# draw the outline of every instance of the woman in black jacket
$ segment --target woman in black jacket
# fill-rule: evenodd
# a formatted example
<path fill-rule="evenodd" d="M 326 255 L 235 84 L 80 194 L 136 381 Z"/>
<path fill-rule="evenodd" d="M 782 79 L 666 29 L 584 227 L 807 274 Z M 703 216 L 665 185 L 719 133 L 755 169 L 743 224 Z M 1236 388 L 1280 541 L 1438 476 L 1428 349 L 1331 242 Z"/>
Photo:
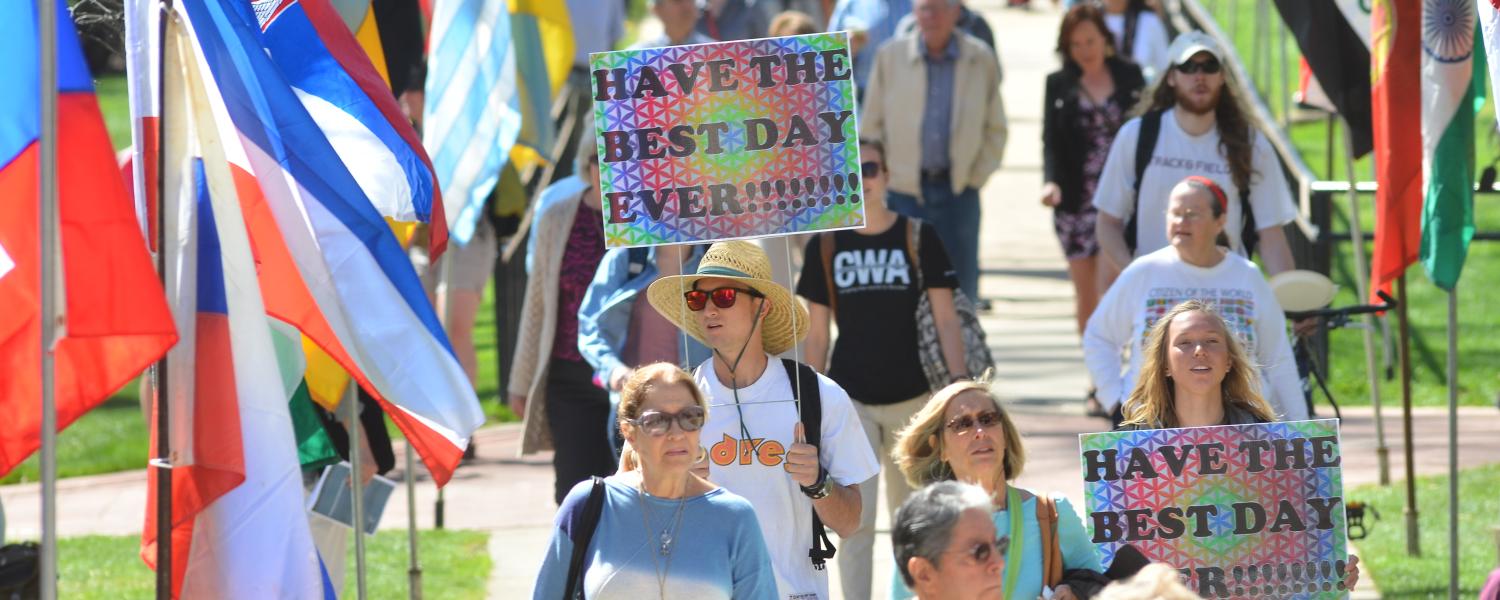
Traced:
<path fill-rule="evenodd" d="M 1094 232 L 1097 212 L 1090 201 L 1116 132 L 1140 97 L 1144 82 L 1140 67 L 1114 54 L 1114 44 L 1100 8 L 1086 4 L 1071 8 L 1063 18 L 1056 49 L 1063 58 L 1063 68 L 1047 77 L 1044 112 L 1043 141 L 1045 182 L 1041 195 L 1043 204 L 1054 208 L 1054 227 L 1068 262 L 1070 277 L 1075 288 L 1077 328 L 1081 334 L 1104 288 L 1098 262 L 1099 249 Z M 1089 398 L 1089 413 L 1103 415 L 1091 392 Z"/>

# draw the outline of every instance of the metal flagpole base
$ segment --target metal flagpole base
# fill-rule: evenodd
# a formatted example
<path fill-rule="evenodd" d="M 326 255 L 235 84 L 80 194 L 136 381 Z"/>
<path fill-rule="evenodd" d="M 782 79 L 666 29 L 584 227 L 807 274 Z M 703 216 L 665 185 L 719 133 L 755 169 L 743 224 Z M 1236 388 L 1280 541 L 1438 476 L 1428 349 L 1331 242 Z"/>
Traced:
<path fill-rule="evenodd" d="M 1379 471 L 1379 484 L 1382 486 L 1389 486 L 1390 480 L 1389 447 L 1381 443 L 1376 449 Z"/>
<path fill-rule="evenodd" d="M 1416 557 L 1421 557 L 1421 552 L 1419 540 L 1418 510 L 1407 508 L 1404 512 L 1405 516 L 1406 530 L 1406 549 L 1409 556 Z"/>
<path fill-rule="evenodd" d="M 418 557 L 418 534 L 416 518 L 415 482 L 414 470 L 415 466 L 414 450 L 408 441 L 405 452 L 405 480 L 407 496 L 409 545 L 409 599 L 418 600 L 422 597 L 422 588 L 421 583 L 422 571 Z"/>

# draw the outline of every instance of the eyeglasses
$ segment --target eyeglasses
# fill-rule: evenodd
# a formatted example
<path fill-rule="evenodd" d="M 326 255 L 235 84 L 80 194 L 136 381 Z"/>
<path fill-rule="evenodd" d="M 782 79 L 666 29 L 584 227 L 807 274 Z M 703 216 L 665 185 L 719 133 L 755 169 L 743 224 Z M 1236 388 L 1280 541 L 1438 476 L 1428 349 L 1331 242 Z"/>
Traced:
<path fill-rule="evenodd" d="M 680 429 L 685 432 L 698 431 L 702 426 L 707 412 L 702 407 L 692 406 L 675 413 L 652 411 L 642 413 L 639 417 L 628 421 L 646 433 L 652 436 L 663 436 L 669 431 L 672 422 L 675 421 Z"/>
<path fill-rule="evenodd" d="M 732 287 L 723 287 L 710 290 L 692 290 L 684 293 L 684 298 L 688 309 L 695 312 L 704 310 L 710 297 L 714 305 L 721 309 L 727 309 L 735 305 L 738 295 L 742 293 L 758 298 L 765 298 L 763 294 L 752 289 L 744 289 Z"/>
<path fill-rule="evenodd" d="M 865 178 L 872 178 L 877 176 L 882 172 L 882 167 L 879 162 L 871 161 L 866 161 L 861 163 L 861 175 Z"/>
<path fill-rule="evenodd" d="M 979 542 L 962 552 L 978 565 L 987 565 L 993 560 L 1002 556 L 1008 551 L 1009 541 L 1009 536 L 1000 536 L 992 542 Z"/>
<path fill-rule="evenodd" d="M 1175 66 L 1176 70 L 1184 74 L 1190 75 L 1201 72 L 1207 74 L 1218 74 L 1223 67 L 1219 61 L 1210 59 L 1202 61 L 1186 61 Z"/>
<path fill-rule="evenodd" d="M 976 416 L 972 415 L 963 415 L 955 418 L 946 423 L 946 427 L 956 435 L 964 435 L 977 426 L 987 429 L 991 429 L 1001 422 L 1001 416 L 999 412 L 994 410 L 981 413 Z"/>

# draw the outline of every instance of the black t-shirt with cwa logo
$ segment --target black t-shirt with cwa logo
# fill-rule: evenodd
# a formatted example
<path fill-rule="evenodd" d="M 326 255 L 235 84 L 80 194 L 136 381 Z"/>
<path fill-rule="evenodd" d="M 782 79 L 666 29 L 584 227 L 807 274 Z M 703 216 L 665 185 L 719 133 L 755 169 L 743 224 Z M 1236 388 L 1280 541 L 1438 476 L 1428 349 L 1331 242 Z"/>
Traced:
<path fill-rule="evenodd" d="M 853 399 L 868 404 L 889 404 L 910 399 L 928 391 L 926 379 L 918 357 L 915 313 L 919 298 L 908 249 L 908 220 L 903 215 L 883 234 L 863 235 L 852 230 L 834 231 L 834 252 L 831 262 L 837 310 L 834 317 L 839 333 L 834 345 L 827 375 L 842 386 Z M 926 288 L 958 288 L 957 276 L 934 228 L 923 222 L 920 233 L 919 249 L 923 280 Z M 811 302 L 829 306 L 829 288 L 822 259 L 822 234 L 811 238 L 805 251 L 803 268 L 796 292 Z"/>

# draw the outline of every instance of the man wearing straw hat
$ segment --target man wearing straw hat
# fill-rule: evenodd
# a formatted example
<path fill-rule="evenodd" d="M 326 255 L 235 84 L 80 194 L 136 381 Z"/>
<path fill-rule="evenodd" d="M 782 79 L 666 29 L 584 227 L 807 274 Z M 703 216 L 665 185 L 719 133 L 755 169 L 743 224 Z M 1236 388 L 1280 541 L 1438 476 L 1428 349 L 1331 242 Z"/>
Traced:
<path fill-rule="evenodd" d="M 793 600 L 827 600 L 830 586 L 822 563 L 833 556 L 820 529 L 823 524 L 843 537 L 852 534 L 860 524 L 861 500 L 858 483 L 877 475 L 879 468 L 847 393 L 831 380 L 798 363 L 786 361 L 778 368 L 773 355 L 793 348 L 807 332 L 808 314 L 787 289 L 772 280 L 770 262 L 761 248 L 747 241 L 729 241 L 712 244 L 694 273 L 657 279 L 648 289 L 649 302 L 666 319 L 713 350 L 713 358 L 698 366 L 694 375 L 712 407 L 701 433 L 713 482 L 749 500 L 755 509 L 771 555 L 781 597 Z M 804 421 L 818 420 L 815 436 L 805 435 Z"/>

